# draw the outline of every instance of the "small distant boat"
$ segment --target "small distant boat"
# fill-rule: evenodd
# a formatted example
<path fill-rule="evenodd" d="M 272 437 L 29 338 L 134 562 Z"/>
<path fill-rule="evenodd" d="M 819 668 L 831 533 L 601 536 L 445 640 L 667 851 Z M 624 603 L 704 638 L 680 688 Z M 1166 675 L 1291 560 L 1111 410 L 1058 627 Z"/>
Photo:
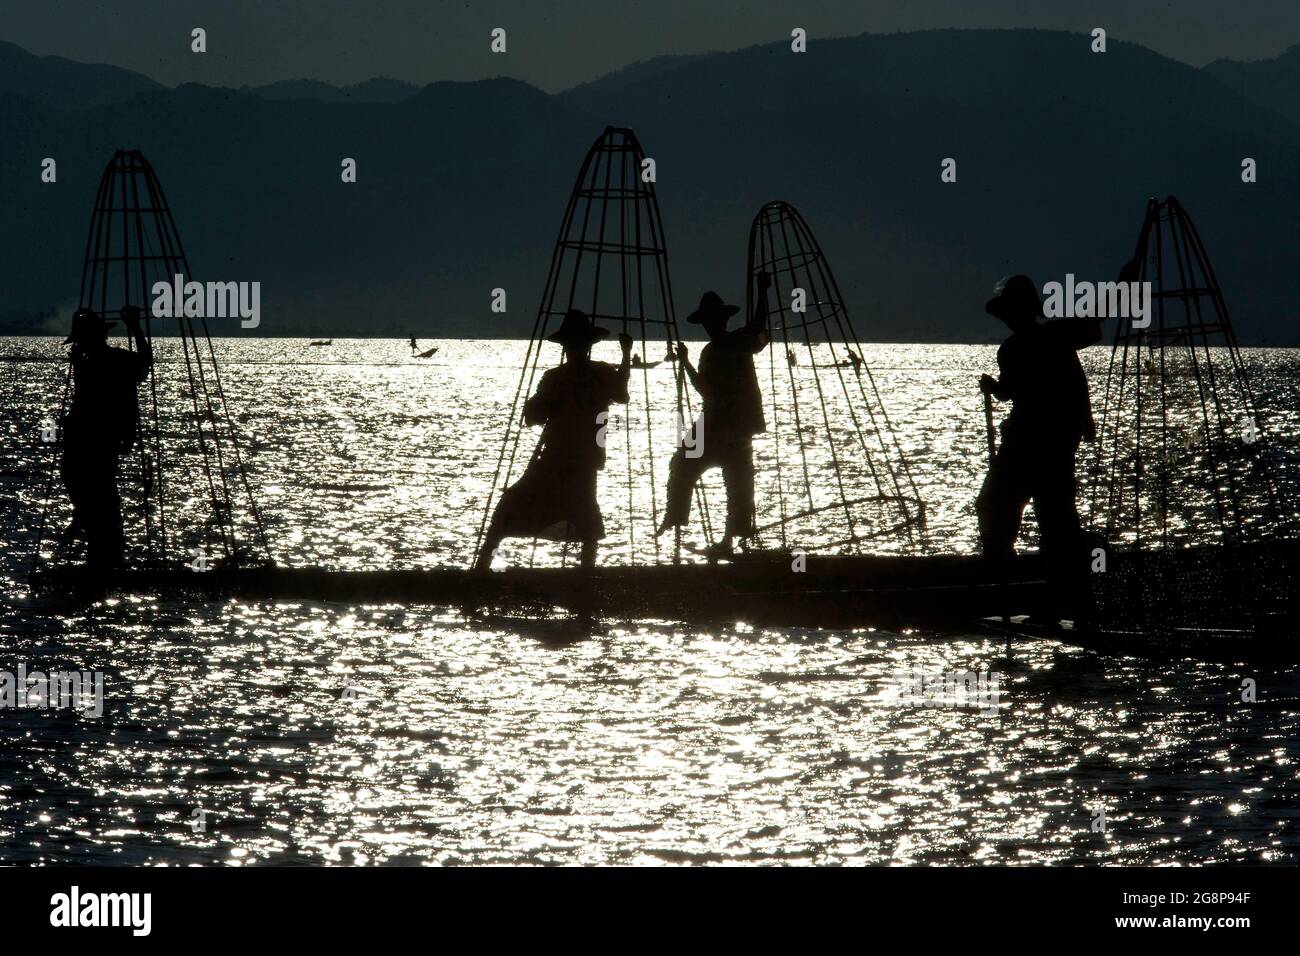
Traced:
<path fill-rule="evenodd" d="M 632 358 L 629 367 L 633 369 L 651 369 L 656 367 L 661 364 L 661 361 L 651 361 L 647 362 L 638 355 Z"/>
<path fill-rule="evenodd" d="M 320 346 L 332 346 L 332 339 L 326 339 L 324 340 L 314 340 L 309 343 L 309 346 L 313 347 Z"/>
<path fill-rule="evenodd" d="M 439 347 L 432 347 L 426 350 L 420 351 L 417 340 L 413 334 L 409 336 L 409 342 L 411 350 L 411 357 L 425 359 L 430 358 L 438 352 Z"/>

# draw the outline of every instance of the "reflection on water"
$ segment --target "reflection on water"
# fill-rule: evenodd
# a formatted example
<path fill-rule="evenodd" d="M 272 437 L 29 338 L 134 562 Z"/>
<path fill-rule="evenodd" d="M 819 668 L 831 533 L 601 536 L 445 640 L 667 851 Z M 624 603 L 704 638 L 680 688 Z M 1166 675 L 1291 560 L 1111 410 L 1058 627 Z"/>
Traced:
<path fill-rule="evenodd" d="M 1297 862 L 1297 669 L 1110 659 L 1047 642 L 1019 642 L 1011 660 L 993 635 L 938 641 L 922 633 L 702 630 L 664 622 L 613 623 L 587 640 L 566 641 L 563 622 L 467 621 L 445 608 L 185 602 L 133 597 L 80 608 L 30 602 L 20 588 L 43 485 L 35 431 L 63 374 L 57 363 L 0 361 L 4 648 L 0 668 L 103 670 L 107 700 L 99 721 L 63 712 L 0 712 L 0 860 L 68 862 L 937 862 Z M 433 360 L 410 360 L 404 342 L 336 342 L 328 349 L 274 340 L 219 345 L 277 558 L 286 563 L 364 569 L 466 562 L 523 344 L 448 342 Z M 984 465 L 982 410 L 973 382 L 993 361 L 988 347 L 876 346 L 865 349 L 929 510 L 933 546 L 973 550 L 972 502 Z M 999 672 L 1000 711 L 906 704 L 899 687 L 915 670 Z M 1296 352 L 1247 351 L 1269 429 L 1295 436 Z M 55 341 L 0 340 L 0 355 L 59 353 Z M 1258 702 L 1241 702 L 1242 679 L 1257 681 Z M 616 482 L 606 474 L 601 499 L 613 510 Z"/>

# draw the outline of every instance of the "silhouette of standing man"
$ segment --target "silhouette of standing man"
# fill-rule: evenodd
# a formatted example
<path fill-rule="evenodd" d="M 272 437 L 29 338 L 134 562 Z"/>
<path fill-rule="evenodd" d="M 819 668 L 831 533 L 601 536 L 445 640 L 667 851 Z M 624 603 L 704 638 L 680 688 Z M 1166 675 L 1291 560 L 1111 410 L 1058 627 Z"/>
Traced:
<path fill-rule="evenodd" d="M 91 309 L 79 309 L 73 316 L 72 329 L 64 344 L 70 344 L 73 390 L 70 410 L 63 420 L 61 474 L 73 508 L 71 534 L 86 541 L 87 565 L 109 569 L 123 562 L 124 539 L 118 478 L 118 460 L 134 445 L 139 421 L 137 386 L 148 378 L 152 364 L 152 350 L 140 327 L 140 309 L 128 305 L 120 312 L 137 351 L 109 346 L 106 332 L 115 322 L 104 320 Z"/>
<path fill-rule="evenodd" d="M 590 360 L 591 345 L 608 335 L 608 330 L 596 327 L 582 311 L 570 308 L 558 330 L 546 338 L 563 346 L 566 362 L 545 372 L 534 395 L 524 405 L 524 424 L 544 426 L 538 448 L 520 480 L 504 491 L 492 518 L 474 568 L 480 571 L 489 571 L 495 549 L 506 536 L 534 536 L 581 542 L 581 566 L 594 567 L 598 539 L 604 537 L 604 525 L 597 498 L 597 478 L 607 459 L 603 442 L 603 417 L 613 403 L 627 404 L 632 338 L 625 334 L 619 336 L 623 359 L 618 367 Z"/>
<path fill-rule="evenodd" d="M 725 304 L 715 292 L 706 292 L 688 322 L 702 325 L 711 339 L 701 352 L 698 372 L 691 364 L 686 346 L 678 342 L 678 357 L 702 400 L 702 412 L 693 427 L 694 441 L 689 446 L 685 439 L 670 461 L 665 515 L 656 533 L 684 525 L 688 519 L 692 492 L 701 475 L 711 467 L 722 467 L 727 496 L 727 514 L 724 539 L 709 550 L 711 558 L 733 556 L 733 538 L 748 539 L 754 532 L 754 470 L 752 454 L 752 435 L 765 431 L 766 425 L 753 357 L 768 345 L 767 294 L 772 278 L 765 272 L 757 276 L 758 294 L 753 315 L 743 328 L 727 331 L 727 321 L 740 310 L 738 306 Z"/>
<path fill-rule="evenodd" d="M 1028 276 L 1018 275 L 1005 280 L 996 296 L 986 304 L 986 311 L 1004 321 L 1013 333 L 998 349 L 999 378 L 983 375 L 979 387 L 1001 401 L 1012 401 L 1012 410 L 1001 426 L 1002 440 L 976 502 L 982 548 L 987 556 L 1002 558 L 1012 557 L 1025 506 L 1033 500 L 1043 552 L 1057 558 L 1078 546 L 1082 537 L 1076 504 L 1075 460 L 1080 440 L 1096 438 L 1086 377 L 1076 352 L 1101 340 L 1101 330 L 1096 319 L 1062 319 L 1038 322 L 1043 315 L 1038 289 Z"/>

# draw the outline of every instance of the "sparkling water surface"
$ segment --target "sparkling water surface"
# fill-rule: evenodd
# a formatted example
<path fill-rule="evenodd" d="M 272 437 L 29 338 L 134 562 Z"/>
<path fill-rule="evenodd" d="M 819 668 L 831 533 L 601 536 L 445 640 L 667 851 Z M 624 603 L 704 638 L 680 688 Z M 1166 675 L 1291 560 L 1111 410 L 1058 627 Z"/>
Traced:
<path fill-rule="evenodd" d="M 0 862 L 165 864 L 362 863 L 726 863 L 1165 864 L 1298 862 L 1300 789 L 1296 759 L 1298 668 L 1104 656 L 1045 640 L 1018 640 L 1009 658 L 999 636 L 730 628 L 704 629 L 665 621 L 609 622 L 596 635 L 574 640 L 563 622 L 467 618 L 442 607 L 121 598 L 81 607 L 30 598 L 25 587 L 51 456 L 38 437 L 42 420 L 56 413 L 64 372 L 58 339 L 0 339 L 0 538 L 3 542 L 0 670 L 75 668 L 105 672 L 104 715 L 0 709 Z M 217 340 L 226 387 L 278 562 L 363 570 L 465 564 L 474 541 L 525 343 L 446 341 L 432 360 L 411 359 L 404 340 L 341 340 L 311 349 L 304 340 Z M 863 349 L 930 514 L 929 548 L 970 552 L 975 544 L 972 503 L 985 467 L 983 411 L 975 380 L 994 366 L 992 346 L 879 345 Z M 1290 446 L 1300 434 L 1297 350 L 1246 350 L 1266 428 Z M 1001 674 L 998 711 L 909 704 L 901 681 L 915 672 L 992 671 Z M 600 488 L 610 527 L 605 561 L 645 555 L 626 540 L 625 479 L 609 470 Z M 650 370 L 652 409 L 671 407 L 672 371 Z M 1087 355 L 1094 382 L 1104 373 L 1108 348 Z M 1257 702 L 1241 701 L 1245 678 L 1257 682 Z M 759 482 L 760 509 L 772 507 L 770 485 Z M 644 445 L 633 407 L 626 428 Z M 626 429 L 611 430 L 611 463 Z"/>

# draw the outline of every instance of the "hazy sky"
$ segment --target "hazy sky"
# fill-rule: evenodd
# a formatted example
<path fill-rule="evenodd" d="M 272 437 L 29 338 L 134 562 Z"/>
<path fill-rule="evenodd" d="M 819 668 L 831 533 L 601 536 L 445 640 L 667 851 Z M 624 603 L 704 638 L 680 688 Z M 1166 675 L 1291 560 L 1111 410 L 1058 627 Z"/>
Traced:
<path fill-rule="evenodd" d="M 1112 37 L 1131 40 L 1196 66 L 1222 56 L 1238 59 L 1265 59 L 1300 41 L 1300 0 L 841 0 L 460 0 L 0 0 L 0 36 L 34 52 L 129 67 L 169 85 L 189 81 L 228 86 L 257 85 L 285 79 L 316 78 L 343 85 L 383 74 L 421 85 L 437 80 L 511 75 L 550 91 L 563 89 L 634 61 L 661 54 L 731 50 L 786 37 L 794 25 L 808 29 L 809 38 L 948 27 L 1038 27 L 1086 32 L 1103 25 Z M 499 26 L 508 30 L 509 50 L 504 56 L 489 53 L 489 30 Z M 190 30 L 198 25 L 208 30 L 208 54 L 190 53 Z"/>

